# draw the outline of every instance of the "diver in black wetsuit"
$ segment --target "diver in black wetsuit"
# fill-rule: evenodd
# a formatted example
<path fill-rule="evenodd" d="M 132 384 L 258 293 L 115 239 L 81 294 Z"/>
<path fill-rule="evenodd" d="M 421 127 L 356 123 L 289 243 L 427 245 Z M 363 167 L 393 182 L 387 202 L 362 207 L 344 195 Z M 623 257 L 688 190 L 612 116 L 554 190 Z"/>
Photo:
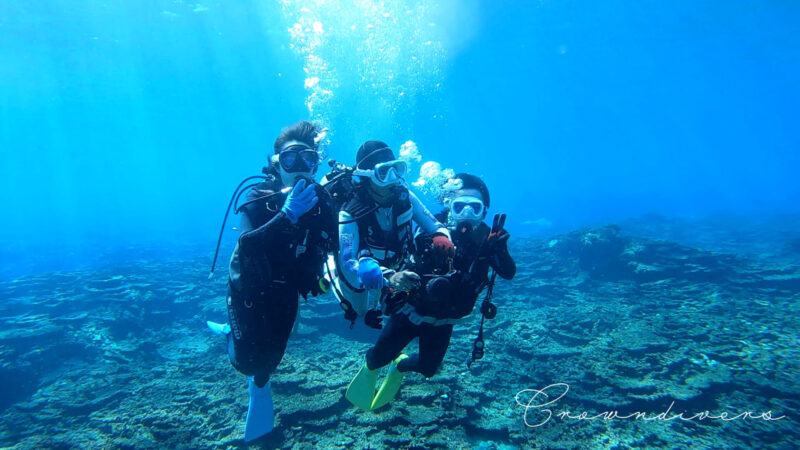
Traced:
<path fill-rule="evenodd" d="M 336 217 L 326 191 L 313 181 L 319 162 L 316 138 L 320 130 L 309 122 L 301 121 L 284 129 L 274 144 L 274 154 L 265 170 L 266 180 L 251 190 L 242 208 L 241 233 L 230 262 L 229 294 L 227 300 L 227 309 L 230 327 L 228 347 L 231 364 L 240 372 L 249 376 L 250 402 L 245 430 L 246 442 L 272 431 L 274 418 L 268 380 L 282 359 L 298 311 L 298 296 L 318 295 L 323 292 L 322 271 L 323 263 L 337 233 Z"/>
<path fill-rule="evenodd" d="M 407 291 L 389 289 L 389 293 L 384 298 L 389 317 L 376 344 L 367 353 L 367 367 L 381 367 L 394 361 L 381 387 L 372 399 L 369 410 L 378 408 L 390 402 L 398 392 L 404 373 L 411 371 L 420 373 L 427 378 L 433 376 L 440 365 L 448 348 L 454 324 L 471 313 L 481 292 L 491 284 L 488 274 L 491 267 L 503 279 L 511 279 L 515 275 L 516 266 L 507 249 L 508 233 L 503 227 L 505 216 L 496 216 L 492 228 L 483 223 L 490 201 L 488 189 L 480 178 L 467 174 L 458 174 L 448 183 L 452 188 L 448 207 L 438 219 L 447 224 L 456 250 L 454 258 L 448 258 L 443 253 L 432 251 L 432 236 L 423 234 L 418 236 L 414 260 L 408 269 L 420 276 L 420 285 Z M 419 338 L 419 352 L 410 356 L 402 355 L 402 350 L 415 338 Z M 362 370 L 353 382 L 359 381 L 367 387 L 375 376 Z M 363 395 L 368 396 L 370 391 L 365 388 Z"/>

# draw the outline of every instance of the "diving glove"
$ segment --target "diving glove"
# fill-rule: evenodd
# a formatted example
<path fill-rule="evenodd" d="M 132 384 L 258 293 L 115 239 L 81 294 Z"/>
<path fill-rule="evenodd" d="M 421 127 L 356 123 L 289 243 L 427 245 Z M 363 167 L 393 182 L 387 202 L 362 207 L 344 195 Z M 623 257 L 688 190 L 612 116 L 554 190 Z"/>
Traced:
<path fill-rule="evenodd" d="M 382 270 L 377 260 L 370 257 L 362 257 L 358 262 L 357 273 L 359 282 L 362 284 L 363 288 L 368 290 L 379 289 L 383 287 L 384 282 Z"/>
<path fill-rule="evenodd" d="M 296 224 L 300 217 L 311 209 L 318 201 L 315 188 L 313 184 L 308 187 L 305 179 L 300 179 L 295 185 L 289 194 L 281 210 L 285 214 L 292 224 Z"/>

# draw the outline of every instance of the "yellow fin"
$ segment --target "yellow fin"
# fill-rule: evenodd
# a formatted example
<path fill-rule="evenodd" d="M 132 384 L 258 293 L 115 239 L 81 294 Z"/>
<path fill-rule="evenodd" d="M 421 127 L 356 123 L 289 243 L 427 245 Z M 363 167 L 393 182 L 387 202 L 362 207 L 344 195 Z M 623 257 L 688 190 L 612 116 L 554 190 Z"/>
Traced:
<path fill-rule="evenodd" d="M 375 394 L 375 389 L 377 382 L 377 371 L 373 371 L 368 369 L 365 363 L 351 382 L 347 389 L 345 396 L 347 400 L 360 409 L 367 411 L 371 410 L 372 401 Z"/>

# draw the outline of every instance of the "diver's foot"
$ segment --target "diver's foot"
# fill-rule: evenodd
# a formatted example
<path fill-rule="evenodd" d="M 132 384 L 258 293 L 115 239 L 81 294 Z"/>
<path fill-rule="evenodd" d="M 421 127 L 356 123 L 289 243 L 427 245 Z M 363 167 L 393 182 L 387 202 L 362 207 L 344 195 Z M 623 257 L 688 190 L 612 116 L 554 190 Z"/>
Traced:
<path fill-rule="evenodd" d="M 208 321 L 206 323 L 209 329 L 214 333 L 219 335 L 226 336 L 231 332 L 230 325 L 227 323 L 219 323 Z"/>
<path fill-rule="evenodd" d="M 272 431 L 274 427 L 274 412 L 272 399 L 269 382 L 261 388 L 257 387 L 252 376 L 248 380 L 249 404 L 244 433 L 244 441 L 248 442 L 263 436 Z"/>

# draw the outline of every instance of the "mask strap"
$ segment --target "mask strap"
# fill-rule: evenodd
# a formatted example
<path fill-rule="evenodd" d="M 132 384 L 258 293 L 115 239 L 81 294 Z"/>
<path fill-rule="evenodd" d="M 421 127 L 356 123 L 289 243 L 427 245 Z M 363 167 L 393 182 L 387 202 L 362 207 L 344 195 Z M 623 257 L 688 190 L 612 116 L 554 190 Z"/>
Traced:
<path fill-rule="evenodd" d="M 316 152 L 316 150 L 312 147 L 311 147 L 306 144 L 301 142 L 297 144 L 293 144 L 287 147 L 281 149 L 278 153 L 279 154 L 289 150 L 297 147 L 301 147 L 304 150 L 311 150 Z"/>
<path fill-rule="evenodd" d="M 359 160 L 356 164 L 356 168 L 359 168 L 360 164 L 365 160 L 378 152 L 386 150 L 391 150 L 390 147 L 386 146 L 387 147 L 382 147 L 373 151 L 369 153 Z M 361 169 L 364 170 L 366 169 Z"/>

